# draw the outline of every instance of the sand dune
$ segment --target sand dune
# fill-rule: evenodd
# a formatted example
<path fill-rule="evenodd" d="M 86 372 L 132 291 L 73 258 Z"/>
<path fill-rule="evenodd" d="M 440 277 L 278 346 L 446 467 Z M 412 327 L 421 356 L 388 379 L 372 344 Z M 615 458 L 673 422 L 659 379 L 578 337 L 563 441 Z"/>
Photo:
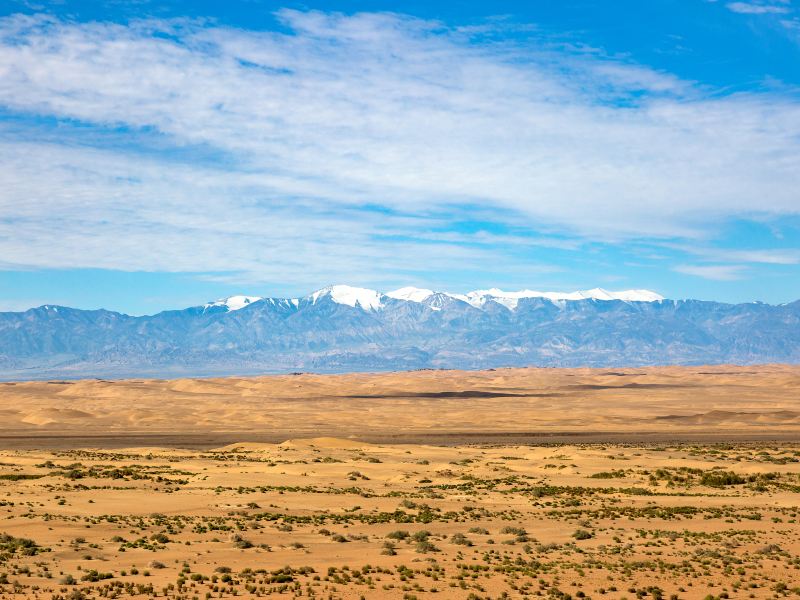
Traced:
<path fill-rule="evenodd" d="M 676 437 L 701 434 L 792 435 L 800 433 L 800 367 L 771 365 L 755 367 L 674 367 L 639 369 L 502 369 L 476 372 L 430 371 L 377 374 L 322 375 L 306 374 L 243 378 L 156 380 L 19 382 L 0 386 L 0 398 L 5 409 L 0 425 L 0 437 L 140 435 L 190 436 L 219 435 L 208 443 L 231 441 L 277 442 L 291 438 L 330 436 L 375 441 L 391 441 L 437 439 L 487 441 L 505 436 L 616 434 L 661 434 Z"/>
<path fill-rule="evenodd" d="M 680 423 L 690 425 L 699 425 L 716 426 L 726 424 L 738 424 L 742 426 L 773 425 L 787 425 L 800 424 L 800 412 L 790 410 L 755 412 L 737 412 L 722 410 L 715 410 L 710 412 L 691 415 L 666 415 L 655 419 L 675 423 Z"/>

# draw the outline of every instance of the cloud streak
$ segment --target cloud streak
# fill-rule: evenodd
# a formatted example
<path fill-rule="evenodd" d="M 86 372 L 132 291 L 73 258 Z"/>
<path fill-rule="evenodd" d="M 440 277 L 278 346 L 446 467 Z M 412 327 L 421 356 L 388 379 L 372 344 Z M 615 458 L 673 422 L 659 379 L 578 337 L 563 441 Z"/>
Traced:
<path fill-rule="evenodd" d="M 745 267 L 741 265 L 678 265 L 673 270 L 677 272 L 715 281 L 734 281 L 742 279 Z"/>
<path fill-rule="evenodd" d="M 790 8 L 786 6 L 787 2 L 782 2 L 779 4 L 765 4 L 745 2 L 732 2 L 725 5 L 728 9 L 734 12 L 744 14 L 755 14 L 759 15 L 768 14 L 786 14 L 791 12 Z"/>

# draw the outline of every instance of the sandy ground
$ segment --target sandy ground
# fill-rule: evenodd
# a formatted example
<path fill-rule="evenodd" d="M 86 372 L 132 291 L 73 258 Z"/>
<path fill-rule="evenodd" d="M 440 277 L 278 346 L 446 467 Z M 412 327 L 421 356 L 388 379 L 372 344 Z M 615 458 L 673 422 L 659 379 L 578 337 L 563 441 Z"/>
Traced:
<path fill-rule="evenodd" d="M 800 367 L 769 366 L 602 370 L 519 369 L 478 372 L 429 371 L 380 375 L 296 376 L 165 381 L 30 382 L 0 385 L 0 598 L 68 599 L 133 597 L 208 598 L 243 596 L 334 599 L 379 598 L 515 598 L 653 600 L 797 597 L 800 590 Z"/>
<path fill-rule="evenodd" d="M 162 445 L 206 448 L 243 440 L 269 442 L 312 436 L 350 437 L 372 442 L 460 443 L 464 442 L 625 441 L 722 439 L 797 439 L 800 432 L 800 367 L 778 366 L 740 367 L 712 367 L 628 369 L 504 369 L 476 372 L 450 371 L 423 371 L 385 374 L 301 375 L 191 380 L 64 381 L 0 383 L 0 447 L 34 447 Z"/>
<path fill-rule="evenodd" d="M 340 439 L 322 438 L 289 441 L 278 445 L 246 443 L 205 451 L 140 448 L 114 452 L 90 450 L 0 452 L 0 593 L 3 597 L 78 598 L 123 596 L 199 598 L 245 596 L 332 598 L 492 598 L 538 596 L 553 598 L 769 598 L 800 594 L 800 528 L 797 524 L 800 487 L 800 446 L 758 445 L 637 447 L 628 445 L 439 447 L 419 445 L 372 445 Z"/>

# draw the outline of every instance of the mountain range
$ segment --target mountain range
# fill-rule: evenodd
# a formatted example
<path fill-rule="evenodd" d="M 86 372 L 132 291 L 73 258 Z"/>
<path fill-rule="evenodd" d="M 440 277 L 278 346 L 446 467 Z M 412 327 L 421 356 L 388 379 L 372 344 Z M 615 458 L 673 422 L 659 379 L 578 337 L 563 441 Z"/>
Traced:
<path fill-rule="evenodd" d="M 511 366 L 602 367 L 689 364 L 800 362 L 800 301 L 781 305 L 758 303 L 734 304 L 694 300 L 670 300 L 646 289 L 611 292 L 599 289 L 568 293 L 526 291 L 479 290 L 462 295 L 408 287 L 386 293 L 337 284 L 301 298 L 270 298 L 255 296 L 235 296 L 197 306 L 145 316 L 131 316 L 107 310 L 86 310 L 47 305 L 21 312 L 0 312 L 0 377 L 7 379 L 213 376 L 301 371 L 331 372 L 441 368 L 475 369 Z"/>

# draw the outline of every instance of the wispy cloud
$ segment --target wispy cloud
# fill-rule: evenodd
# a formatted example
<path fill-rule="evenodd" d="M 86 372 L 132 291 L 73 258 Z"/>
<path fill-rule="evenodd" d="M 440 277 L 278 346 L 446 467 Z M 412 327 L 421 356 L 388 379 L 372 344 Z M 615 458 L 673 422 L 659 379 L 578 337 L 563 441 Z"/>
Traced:
<path fill-rule="evenodd" d="M 727 263 L 742 263 L 776 265 L 795 265 L 800 264 L 800 249 L 793 248 L 767 249 L 723 248 L 714 248 L 701 245 L 693 245 L 682 243 L 659 243 L 661 247 L 679 251 L 684 254 L 693 256 L 704 261 Z"/>
<path fill-rule="evenodd" d="M 677 272 L 716 281 L 733 281 L 742 279 L 745 267 L 741 265 L 678 265 L 673 270 Z"/>
<path fill-rule="evenodd" d="M 791 35 L 796 36 L 799 41 L 800 39 L 800 18 L 794 17 L 795 18 L 783 19 L 781 20 L 781 24 Z"/>
<path fill-rule="evenodd" d="M 234 273 L 259 280 L 334 278 L 380 278 L 384 272 L 433 271 L 469 264 L 491 268 L 515 242 L 514 238 L 476 234 L 466 242 L 454 224 L 479 209 L 499 223 L 516 223 L 561 234 L 552 244 L 571 244 L 565 239 L 700 238 L 713 234 L 708 223 L 728 218 L 798 213 L 797 174 L 800 170 L 800 106 L 792 96 L 773 93 L 722 95 L 669 74 L 592 52 L 557 50 L 531 36 L 483 42 L 469 31 L 393 14 L 337 14 L 285 10 L 277 13 L 287 32 L 256 32 L 189 21 L 142 21 L 129 24 L 66 22 L 47 17 L 11 17 L 0 20 L 0 104 L 11 118 L 0 129 L 0 257 L 7 266 L 85 267 Z"/>
<path fill-rule="evenodd" d="M 787 2 L 779 2 L 777 3 L 766 3 L 744 2 L 733 2 L 726 4 L 727 8 L 734 12 L 744 14 L 785 14 L 791 12 Z"/>

